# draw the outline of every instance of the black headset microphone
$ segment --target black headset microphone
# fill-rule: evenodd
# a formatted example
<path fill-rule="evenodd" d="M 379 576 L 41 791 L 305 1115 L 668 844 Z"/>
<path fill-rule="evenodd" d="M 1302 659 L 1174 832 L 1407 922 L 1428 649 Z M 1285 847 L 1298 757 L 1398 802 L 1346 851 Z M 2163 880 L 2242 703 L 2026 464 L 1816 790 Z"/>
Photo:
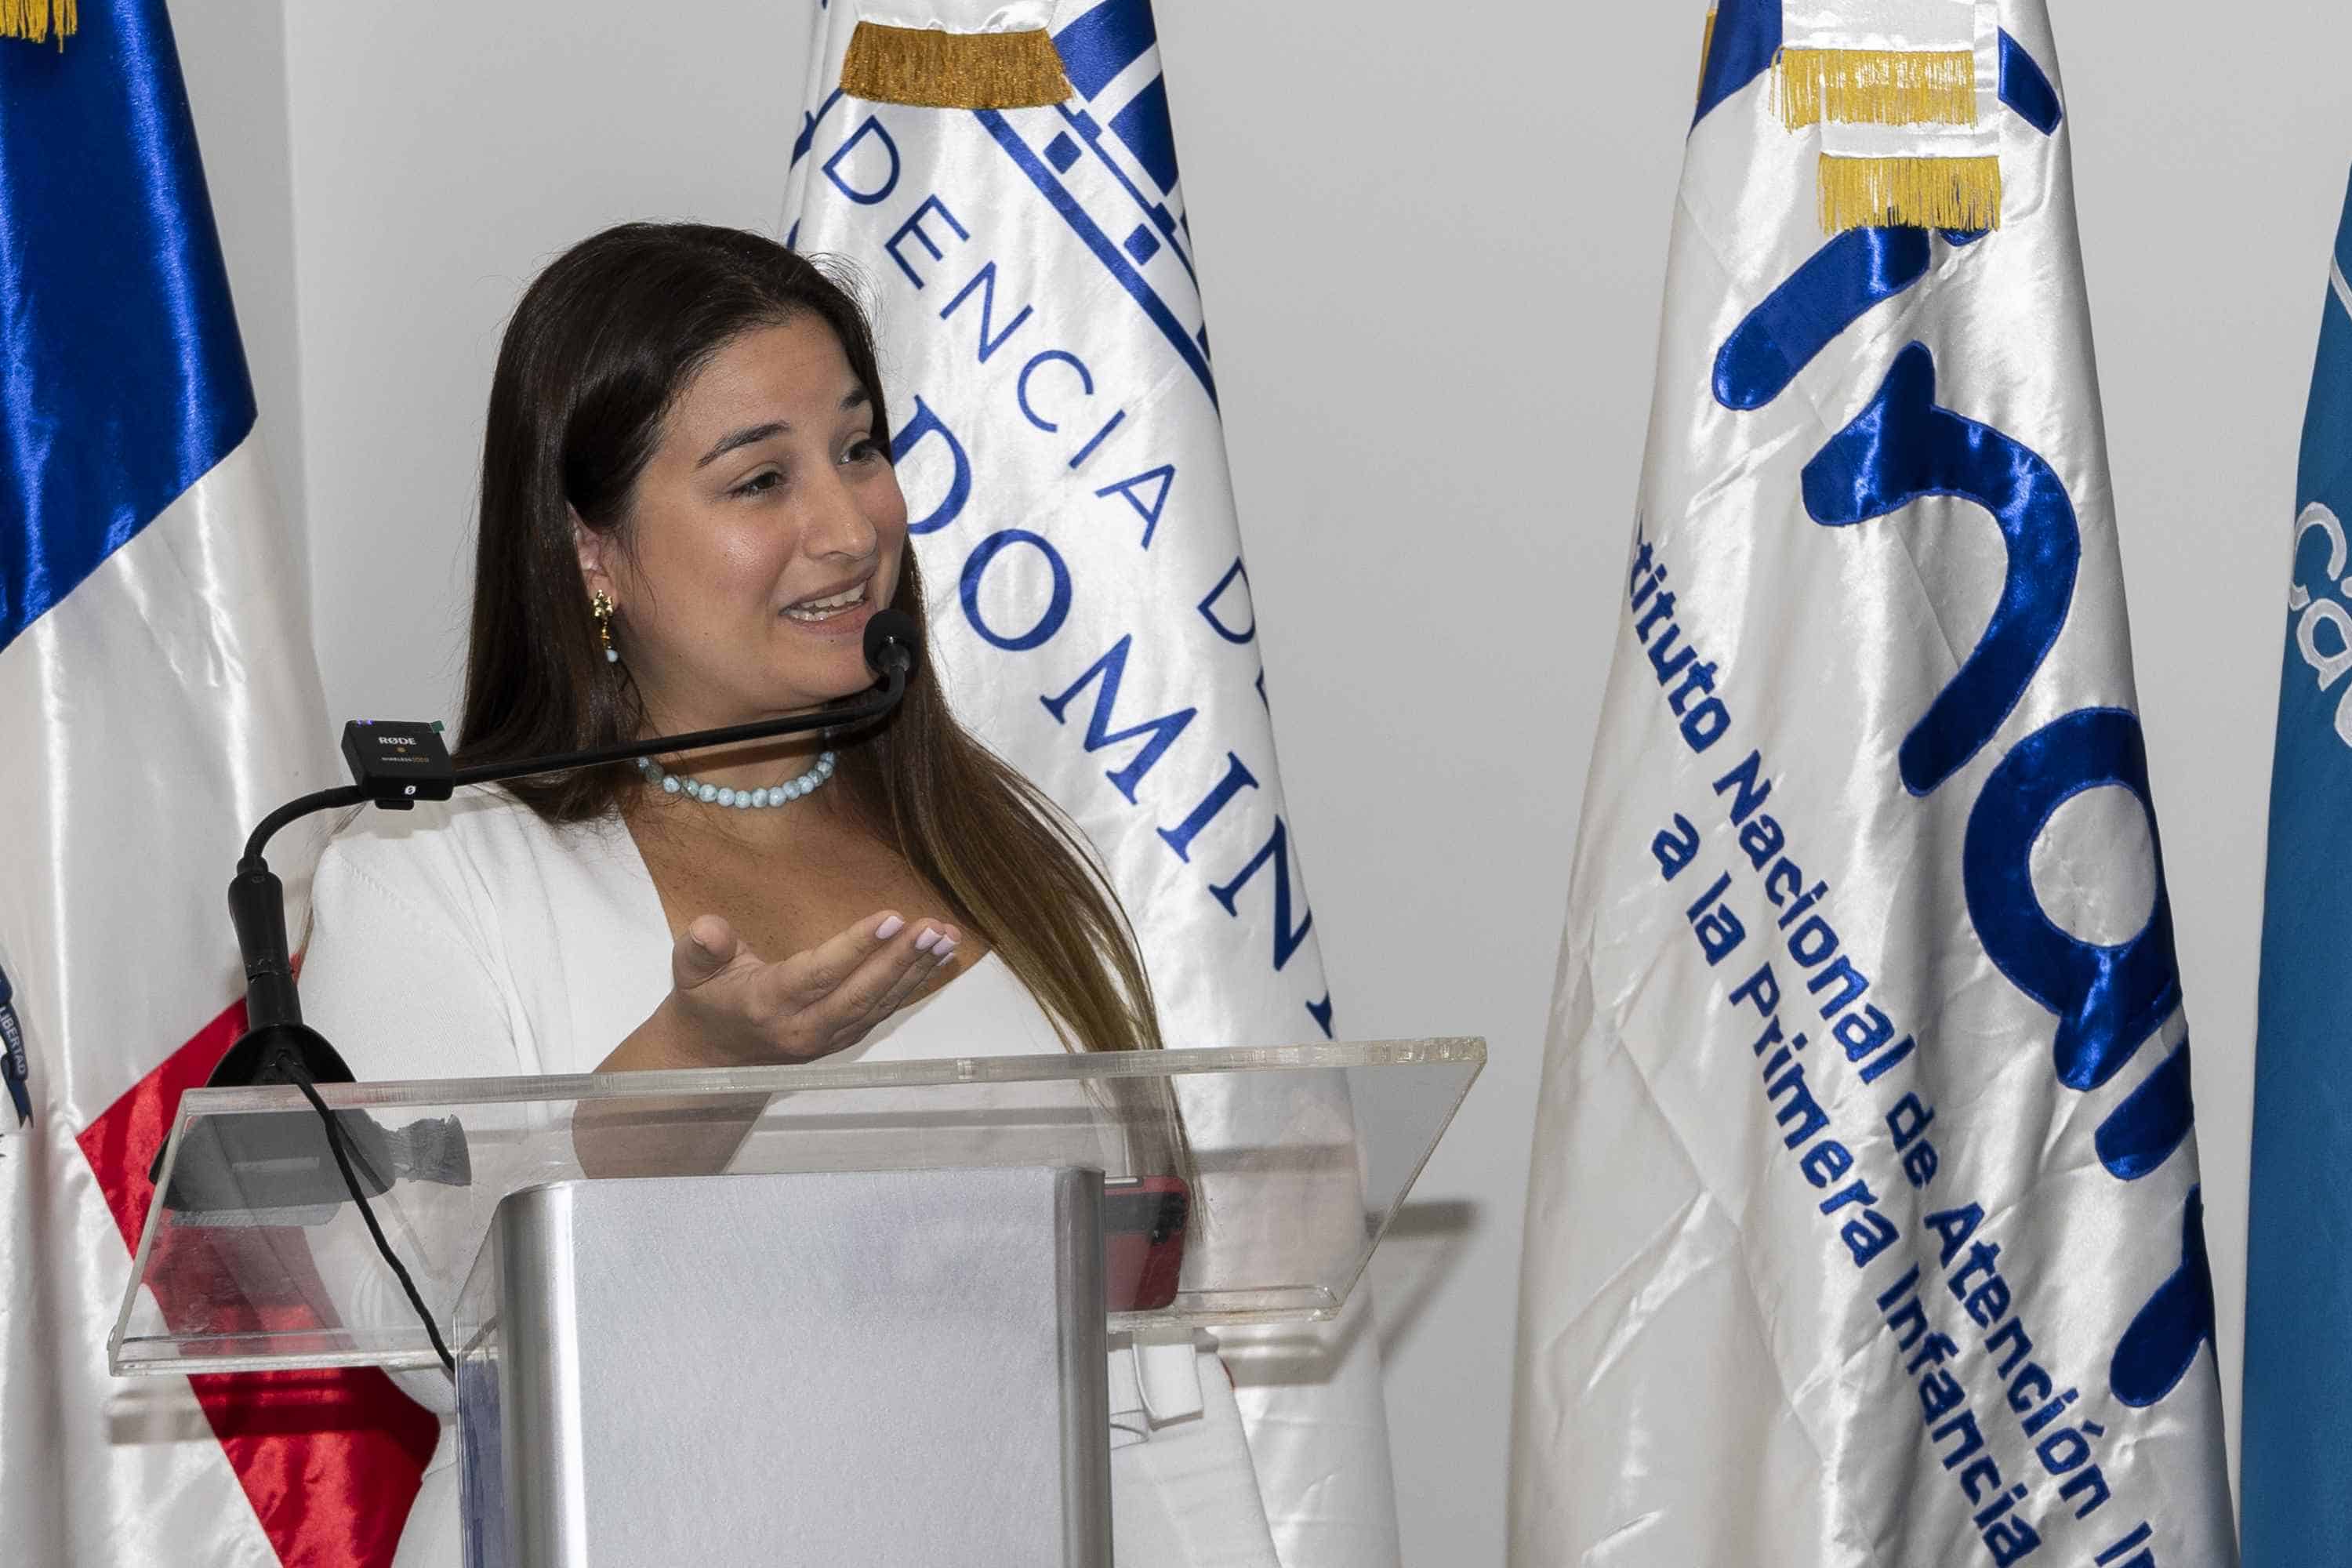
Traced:
<path fill-rule="evenodd" d="M 846 729 L 883 719 L 898 706 L 913 674 L 919 645 L 919 630 L 911 616 L 886 607 L 869 618 L 864 632 L 864 661 L 881 678 L 875 689 L 847 702 L 759 722 L 627 742 L 583 751 L 458 768 L 452 764 L 437 723 L 353 720 L 343 728 L 342 749 L 355 783 L 299 797 L 270 813 L 252 830 L 227 895 L 246 976 L 247 1028 L 209 1075 L 207 1088 L 294 1083 L 310 1094 L 313 1084 L 354 1082 L 354 1076 L 333 1046 L 302 1021 L 279 879 L 268 867 L 263 852 L 276 832 L 313 813 L 360 805 L 405 811 L 420 801 L 447 800 L 457 787 L 564 773 L 649 756 L 691 752 L 820 731 Z"/>

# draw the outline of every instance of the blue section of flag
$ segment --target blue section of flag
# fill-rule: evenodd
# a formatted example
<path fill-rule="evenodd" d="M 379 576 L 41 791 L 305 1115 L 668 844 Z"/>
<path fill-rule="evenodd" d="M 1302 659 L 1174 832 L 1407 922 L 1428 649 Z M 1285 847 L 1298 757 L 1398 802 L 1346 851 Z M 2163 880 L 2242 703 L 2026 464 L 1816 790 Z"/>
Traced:
<path fill-rule="evenodd" d="M 0 648 L 47 611 L 247 436 L 256 411 L 163 0 L 83 0 L 79 31 L 64 48 L 0 44 Z"/>
<path fill-rule="evenodd" d="M 1200 381 L 1213 405 L 1217 395 L 1204 344 L 1196 342 L 1119 247 L 1101 229 L 1076 198 L 997 110 L 973 110 L 976 119 L 1054 207 L 1122 289 L 1129 293 Z"/>
<path fill-rule="evenodd" d="M 2297 514 L 2314 520 L 2297 531 L 2291 579 L 2310 603 L 2289 616 L 2273 773 L 2262 963 L 2249 1241 L 2242 1472 L 2244 1568 L 2277 1568 L 2352 1561 L 2352 1038 L 2347 1028 L 2346 976 L 2352 973 L 2352 913 L 2343 895 L 2352 879 L 2352 612 L 2339 585 L 2352 563 L 2344 531 L 2352 510 L 2352 319 L 2340 267 L 2330 281 L 2297 480 Z M 2335 255 L 2352 253 L 2352 198 L 2349 195 Z M 2306 510 L 2314 504 L 2329 509 L 2329 522 Z"/>
<path fill-rule="evenodd" d="M 1054 34 L 1054 42 L 1074 89 L 1082 98 L 1092 99 L 1156 43 L 1156 27 L 1149 0 L 1102 0 Z"/>

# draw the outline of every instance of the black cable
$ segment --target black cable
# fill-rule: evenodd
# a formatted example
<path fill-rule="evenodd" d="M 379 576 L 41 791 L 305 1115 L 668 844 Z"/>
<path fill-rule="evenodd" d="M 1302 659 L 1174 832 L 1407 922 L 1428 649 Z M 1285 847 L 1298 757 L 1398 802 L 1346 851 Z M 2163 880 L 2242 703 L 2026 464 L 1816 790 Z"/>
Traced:
<path fill-rule="evenodd" d="M 307 1099 L 325 1126 L 328 1143 L 352 1197 L 357 1204 L 378 1251 L 394 1271 L 415 1313 L 425 1329 L 436 1355 L 454 1382 L 456 1369 L 453 1358 L 410 1273 L 392 1247 L 353 1170 L 342 1129 L 323 1102 L 307 1073 L 291 1062 L 287 1064 L 289 1078 Z"/>

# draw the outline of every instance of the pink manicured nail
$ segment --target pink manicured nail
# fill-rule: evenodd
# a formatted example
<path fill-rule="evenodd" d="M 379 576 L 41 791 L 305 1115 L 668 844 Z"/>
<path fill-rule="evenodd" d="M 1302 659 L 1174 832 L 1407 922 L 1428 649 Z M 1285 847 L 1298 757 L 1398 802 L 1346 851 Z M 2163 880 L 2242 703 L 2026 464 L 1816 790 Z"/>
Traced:
<path fill-rule="evenodd" d="M 940 941 L 941 933 L 935 928 L 927 927 L 916 940 L 913 945 L 916 951 L 929 952 Z"/>
<path fill-rule="evenodd" d="M 877 928 L 874 937 L 878 941 L 887 941 L 898 934 L 906 925 L 902 918 L 895 914 L 890 914 Z"/>
<path fill-rule="evenodd" d="M 933 952 L 934 959 L 943 961 L 956 951 L 957 942 L 951 939 L 940 942 Z"/>

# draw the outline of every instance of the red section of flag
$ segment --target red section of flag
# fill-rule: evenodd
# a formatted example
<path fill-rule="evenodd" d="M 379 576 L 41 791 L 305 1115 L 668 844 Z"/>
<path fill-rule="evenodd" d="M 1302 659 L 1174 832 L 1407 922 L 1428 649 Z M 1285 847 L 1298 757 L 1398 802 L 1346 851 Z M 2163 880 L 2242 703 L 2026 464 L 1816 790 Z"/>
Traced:
<path fill-rule="evenodd" d="M 278 1559 L 289 1568 L 387 1568 L 439 1433 L 437 1417 L 408 1398 L 379 1370 L 197 1375 L 189 1381 Z M 245 1026 L 242 1002 L 235 1003 L 82 1131 L 79 1139 L 125 1241 L 134 1251 L 153 1194 L 148 1172 L 167 1133 L 184 1089 L 199 1086 Z M 257 1311 L 256 1321 L 285 1321 L 282 1310 Z"/>

